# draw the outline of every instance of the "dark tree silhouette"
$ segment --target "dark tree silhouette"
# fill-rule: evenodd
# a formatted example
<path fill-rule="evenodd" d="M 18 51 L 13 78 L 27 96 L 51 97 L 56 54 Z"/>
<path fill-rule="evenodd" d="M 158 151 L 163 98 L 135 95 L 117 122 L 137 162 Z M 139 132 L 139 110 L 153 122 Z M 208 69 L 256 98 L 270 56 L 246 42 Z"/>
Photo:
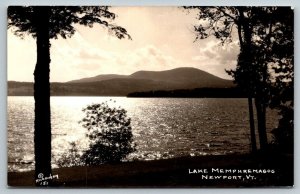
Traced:
<path fill-rule="evenodd" d="M 89 149 L 84 152 L 81 158 L 86 165 L 99 165 L 105 163 L 118 163 L 123 159 L 129 154 L 135 151 L 136 144 L 133 141 L 133 137 L 131 125 L 131 119 L 127 115 L 127 111 L 121 107 L 115 108 L 117 107 L 111 108 L 106 101 L 105 103 L 95 104 L 89 105 L 82 110 L 85 112 L 85 117 L 81 120 L 83 127 L 87 129 L 87 133 L 86 134 L 89 138 L 90 142 Z"/>
<path fill-rule="evenodd" d="M 219 39 L 222 45 L 227 44 L 232 42 L 233 29 L 237 29 L 240 46 L 240 52 L 239 56 L 238 63 L 245 67 L 244 75 L 240 76 L 244 79 L 238 79 L 238 77 L 235 77 L 235 81 L 241 89 L 245 90 L 248 97 L 249 121 L 250 126 L 251 148 L 253 153 L 257 150 L 256 143 L 255 127 L 253 105 L 252 99 L 253 97 L 253 85 L 252 74 L 254 73 L 249 71 L 253 68 L 250 67 L 252 59 L 251 51 L 250 47 L 251 39 L 251 29 L 247 22 L 245 18 L 244 13 L 243 7 L 206 7 L 191 6 L 183 8 L 187 9 L 196 9 L 199 11 L 198 15 L 198 19 L 204 22 L 197 26 L 193 26 L 196 33 L 196 40 L 208 38 L 210 36 L 214 36 Z"/>
<path fill-rule="evenodd" d="M 261 150 L 268 150 L 268 145 L 266 129 L 266 108 L 268 107 L 280 109 L 283 103 L 277 107 L 272 105 L 272 102 L 277 99 L 285 100 L 285 97 L 277 90 L 286 91 L 293 91 L 293 14 L 293 10 L 289 7 L 248 7 L 247 15 L 248 18 L 247 25 L 251 30 L 251 38 L 249 44 L 249 51 L 241 54 L 249 55 L 250 52 L 252 59 L 251 65 L 245 66 L 239 62 L 236 70 L 231 72 L 237 82 L 242 84 L 245 74 L 245 69 L 251 68 L 251 78 L 253 82 L 253 95 L 255 99 L 255 104 L 257 115 L 257 123 Z M 289 97 L 289 102 L 293 102 L 292 96 L 290 92 Z M 283 128 L 290 128 L 288 124 Z M 243 7 L 239 7 L 236 9 L 240 9 Z M 281 48 L 277 48 L 279 44 Z M 292 117 L 289 121 L 293 121 Z M 294 129 L 290 129 L 291 132 Z"/>
<path fill-rule="evenodd" d="M 293 33 L 293 10 L 289 7 L 260 7 L 262 8 L 252 10 L 253 18 L 255 22 L 253 33 L 253 47 L 255 59 L 255 66 L 257 70 L 257 77 L 255 101 L 258 117 L 258 127 L 264 133 L 260 133 L 260 138 L 265 138 L 261 134 L 266 135 L 266 107 L 268 107 L 279 109 L 283 117 L 288 117 L 290 122 L 293 122 L 293 118 L 290 117 L 291 114 L 286 112 L 283 106 L 290 104 L 289 108 L 293 114 L 293 56 L 293 46 L 294 42 Z M 289 124 L 282 125 L 282 118 L 279 123 L 279 128 L 288 129 L 287 131 L 293 131 L 293 127 Z M 287 93 L 288 98 L 288 103 L 286 104 L 286 98 L 282 92 Z M 273 103 L 277 99 L 282 102 L 276 105 Z M 290 143 L 293 143 L 292 133 L 290 133 Z M 281 140 L 281 137 L 277 136 L 274 137 Z"/>
<path fill-rule="evenodd" d="M 270 92 L 271 96 L 270 103 L 270 107 L 278 109 L 281 117 L 279 121 L 279 125 L 272 132 L 274 136 L 273 142 L 278 151 L 286 153 L 293 153 L 294 149 L 294 11 L 291 9 L 276 9 L 271 11 L 276 13 L 268 17 L 264 17 L 266 22 L 271 20 L 273 29 L 267 39 L 267 44 L 269 52 L 265 56 L 266 59 L 273 64 L 272 69 L 276 75 L 273 79 Z"/>
<path fill-rule="evenodd" d="M 121 162 L 124 159 L 132 152 L 136 151 L 136 144 L 134 144 L 131 123 L 131 119 L 127 115 L 127 111 L 120 107 L 109 106 L 108 102 L 103 102 L 101 103 L 89 105 L 83 109 L 85 116 L 80 122 L 83 127 L 87 129 L 86 136 L 89 140 L 89 147 L 81 153 L 80 153 L 75 141 L 70 143 L 71 147 L 57 162 L 60 167 L 83 166 L 95 166 L 110 162 L 112 164 Z"/>
<path fill-rule="evenodd" d="M 78 24 L 91 27 L 95 24 L 99 24 L 107 28 L 109 32 L 120 39 L 125 38 L 131 38 L 125 29 L 119 26 L 109 23 L 117 17 L 114 13 L 110 12 L 108 6 L 101 6 L 97 7 L 91 6 L 31 6 L 10 6 L 8 9 L 8 28 L 11 28 L 15 35 L 22 37 L 28 34 L 36 39 L 37 57 L 36 66 L 34 72 L 34 88 L 35 110 L 34 134 L 35 162 L 35 177 L 37 178 L 41 172 L 45 177 L 51 175 L 51 138 L 50 103 L 50 85 L 49 81 L 50 65 L 50 39 L 57 39 L 59 35 L 63 38 L 69 38 L 76 32 L 74 24 Z"/>
<path fill-rule="evenodd" d="M 279 98 L 277 93 L 271 94 L 271 90 L 276 91 L 276 88 L 280 90 L 284 90 L 283 83 L 287 83 L 287 80 L 294 80 L 289 77 L 293 70 L 286 72 L 286 66 L 293 66 L 293 53 L 291 47 L 293 44 L 293 29 L 292 24 L 293 12 L 290 7 L 184 7 L 188 9 L 199 9 L 199 19 L 203 22 L 198 26 L 194 26 L 197 33 L 196 40 L 206 38 L 212 35 L 221 40 L 221 44 L 232 42 L 232 36 L 233 30 L 237 30 L 240 46 L 240 52 L 236 69 L 227 71 L 230 75 L 234 77 L 234 81 L 243 89 L 245 89 L 248 96 L 248 102 L 249 110 L 252 151 L 256 150 L 255 130 L 252 98 L 254 98 L 257 115 L 257 125 L 259 134 L 260 150 L 266 150 L 268 145 L 266 130 L 266 109 L 274 99 Z M 276 74 L 271 74 L 271 68 L 275 69 Z M 280 56 L 281 50 L 288 56 Z M 274 84 L 274 76 L 277 84 Z M 281 18 L 282 14 L 286 16 Z"/>

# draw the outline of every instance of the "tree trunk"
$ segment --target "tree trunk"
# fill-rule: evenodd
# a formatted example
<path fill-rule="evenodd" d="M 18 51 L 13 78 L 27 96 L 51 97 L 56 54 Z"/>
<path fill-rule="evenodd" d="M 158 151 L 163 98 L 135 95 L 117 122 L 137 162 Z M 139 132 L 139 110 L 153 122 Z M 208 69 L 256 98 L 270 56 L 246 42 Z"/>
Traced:
<path fill-rule="evenodd" d="M 238 30 L 238 34 L 241 50 L 241 52 L 249 53 L 247 59 L 243 59 L 248 62 L 243 64 L 244 65 L 251 65 L 252 59 L 250 55 L 249 57 L 251 50 L 250 51 L 251 38 L 251 34 L 250 30 L 249 30 L 244 17 L 244 11 L 242 7 L 238 8 L 238 9 L 240 16 L 239 22 L 237 24 Z M 252 90 L 251 84 L 249 82 L 250 89 L 249 87 L 247 93 L 248 97 L 248 101 L 249 117 L 250 130 L 251 146 L 251 150 L 253 153 L 257 151 L 256 141 L 254 115 L 253 111 L 252 94 L 254 92 L 250 91 Z M 242 27 L 244 31 L 244 39 L 243 41 L 242 31 Z M 251 80 L 246 80 L 249 81 Z"/>
<path fill-rule="evenodd" d="M 50 104 L 50 84 L 49 80 L 50 66 L 50 52 L 49 29 L 49 7 L 34 7 L 34 11 L 36 19 L 36 35 L 37 55 L 37 59 L 36 66 L 34 72 L 34 88 L 35 110 L 34 135 L 35 171 L 36 185 L 46 186 L 50 183 L 46 181 L 37 182 L 37 180 L 51 175 L 51 127 Z"/>
<path fill-rule="evenodd" d="M 267 139 L 266 128 L 266 107 L 263 103 L 259 97 L 256 97 L 255 102 L 257 113 L 258 131 L 260 143 L 260 150 L 265 151 L 267 150 L 268 143 Z"/>
<path fill-rule="evenodd" d="M 251 145 L 251 149 L 252 153 L 253 153 L 257 151 L 256 140 L 255 129 L 254 120 L 253 105 L 252 101 L 252 97 L 248 97 L 248 101 L 249 115 L 250 129 Z"/>

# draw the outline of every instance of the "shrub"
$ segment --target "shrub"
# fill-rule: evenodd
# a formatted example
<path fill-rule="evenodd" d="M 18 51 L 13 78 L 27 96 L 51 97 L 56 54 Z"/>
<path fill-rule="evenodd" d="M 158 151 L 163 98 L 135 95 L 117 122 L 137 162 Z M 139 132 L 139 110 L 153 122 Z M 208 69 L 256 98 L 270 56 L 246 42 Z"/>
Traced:
<path fill-rule="evenodd" d="M 136 146 L 133 142 L 133 138 L 130 118 L 127 117 L 126 110 L 122 108 L 110 108 L 106 102 L 99 104 L 95 104 L 89 105 L 82 110 L 85 112 L 85 116 L 81 122 L 83 127 L 87 129 L 87 134 L 86 134 L 90 141 L 89 149 L 83 152 L 83 154 L 81 157 L 82 162 L 88 165 L 97 165 L 105 163 L 114 163 L 119 162 L 123 159 L 129 154 L 135 151 Z"/>
<path fill-rule="evenodd" d="M 281 115 L 281 119 L 279 121 L 278 127 L 272 130 L 271 132 L 273 135 L 273 140 L 271 143 L 276 152 L 288 153 L 292 154 L 294 151 L 294 111 L 293 107 L 285 106 L 281 106 L 281 109 L 279 113 Z"/>
<path fill-rule="evenodd" d="M 76 142 L 71 142 L 70 145 L 71 147 L 66 154 L 65 152 L 57 162 L 58 166 L 61 167 L 81 166 L 85 165 L 84 164 L 82 160 L 81 161 L 81 156 L 78 149 L 76 145 Z"/>

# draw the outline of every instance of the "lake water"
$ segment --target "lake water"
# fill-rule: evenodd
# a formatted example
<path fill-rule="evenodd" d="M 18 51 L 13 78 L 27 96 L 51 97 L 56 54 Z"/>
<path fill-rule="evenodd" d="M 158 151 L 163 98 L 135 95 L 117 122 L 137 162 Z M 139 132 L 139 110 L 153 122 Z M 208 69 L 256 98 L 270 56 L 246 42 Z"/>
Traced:
<path fill-rule="evenodd" d="M 84 150 L 88 144 L 85 134 L 86 130 L 78 123 L 84 116 L 82 110 L 86 105 L 94 103 L 99 103 L 107 101 L 112 106 L 120 106 L 128 111 L 127 114 L 132 120 L 131 124 L 135 141 L 137 145 L 137 151 L 129 156 L 127 160 L 151 160 L 185 156 L 198 156 L 196 155 L 239 153 L 249 152 L 250 146 L 247 99 L 224 99 L 202 98 L 137 98 L 115 97 L 51 97 L 52 146 L 53 163 L 53 167 L 57 167 L 56 162 L 70 147 L 69 142 L 76 141 L 80 149 Z M 33 97 L 8 97 L 8 119 L 7 123 L 8 135 L 8 171 L 24 171 L 34 169 L 33 139 L 34 123 L 34 101 Z M 277 126 L 278 115 L 273 111 L 268 111 L 267 118 L 267 125 L 268 131 Z M 271 137 L 269 133 L 269 140 Z"/>

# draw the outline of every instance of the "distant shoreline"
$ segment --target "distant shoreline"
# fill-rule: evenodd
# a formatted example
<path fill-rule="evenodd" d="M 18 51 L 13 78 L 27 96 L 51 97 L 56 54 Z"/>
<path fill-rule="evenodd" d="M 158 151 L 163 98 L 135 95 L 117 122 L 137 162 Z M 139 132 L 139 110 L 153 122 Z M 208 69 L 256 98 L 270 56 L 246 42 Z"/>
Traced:
<path fill-rule="evenodd" d="M 246 94 L 240 89 L 236 87 L 227 87 L 223 88 L 217 87 L 207 87 L 187 89 L 175 89 L 155 90 L 139 89 L 135 90 L 126 88 L 124 89 L 125 86 L 121 86 L 113 89 L 107 86 L 100 87 L 97 83 L 51 83 L 51 96 L 78 96 L 117 97 L 124 97 L 153 98 L 247 98 Z M 8 82 L 8 87 L 7 96 L 33 96 L 33 83 L 25 82 Z"/>
<path fill-rule="evenodd" d="M 143 98 L 143 97 L 147 98 L 151 97 L 152 98 L 200 98 L 247 98 L 246 94 L 240 89 L 235 87 L 230 87 L 232 88 L 202 88 L 188 89 L 168 90 L 169 91 L 163 90 L 150 91 L 142 92 L 136 92 L 128 94 L 127 97 L 138 97 Z"/>
<path fill-rule="evenodd" d="M 237 85 L 231 80 L 223 79 L 196 68 L 179 68 L 163 71 L 138 71 L 130 75 L 105 74 L 93 77 L 80 79 L 67 82 L 50 82 L 50 91 L 53 96 L 126 96 L 131 93 L 137 92 L 156 91 L 169 91 L 181 89 L 190 90 L 197 88 L 225 88 L 234 87 Z M 9 96 L 29 96 L 33 95 L 33 82 L 28 82 L 8 81 L 7 84 Z"/>

